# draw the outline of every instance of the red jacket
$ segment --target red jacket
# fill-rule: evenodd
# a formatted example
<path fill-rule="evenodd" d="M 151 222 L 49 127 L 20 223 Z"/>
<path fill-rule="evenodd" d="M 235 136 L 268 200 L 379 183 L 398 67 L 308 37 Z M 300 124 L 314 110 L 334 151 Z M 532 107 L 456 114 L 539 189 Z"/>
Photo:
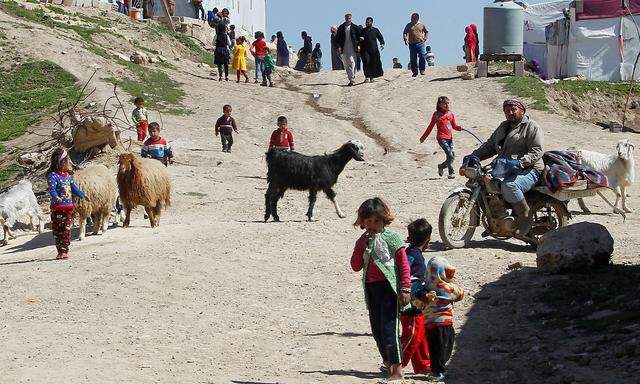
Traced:
<path fill-rule="evenodd" d="M 430 123 L 427 129 L 424 133 L 420 139 L 420 141 L 424 141 L 428 137 L 432 130 L 434 126 L 437 126 L 437 133 L 436 140 L 444 139 L 453 140 L 452 129 L 459 131 L 463 130 L 456 122 L 454 114 L 450 111 L 436 111 L 433 115 Z"/>
<path fill-rule="evenodd" d="M 288 147 L 291 151 L 295 150 L 294 139 L 292 134 L 289 129 L 280 130 L 282 129 L 277 129 L 271 134 L 269 149 L 276 147 L 282 147 L 280 148 Z"/>

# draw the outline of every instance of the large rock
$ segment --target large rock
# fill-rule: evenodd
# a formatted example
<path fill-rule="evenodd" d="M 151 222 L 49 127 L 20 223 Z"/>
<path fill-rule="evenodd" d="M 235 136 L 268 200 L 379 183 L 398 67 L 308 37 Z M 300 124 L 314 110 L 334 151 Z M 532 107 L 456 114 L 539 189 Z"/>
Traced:
<path fill-rule="evenodd" d="M 575 271 L 583 271 L 595 266 L 605 266 L 609 264 L 614 247 L 614 241 L 608 230 L 604 226 L 595 223 L 583 222 L 564 227 L 548 233 L 543 236 L 537 251 L 537 267 L 544 272 L 557 273 Z"/>

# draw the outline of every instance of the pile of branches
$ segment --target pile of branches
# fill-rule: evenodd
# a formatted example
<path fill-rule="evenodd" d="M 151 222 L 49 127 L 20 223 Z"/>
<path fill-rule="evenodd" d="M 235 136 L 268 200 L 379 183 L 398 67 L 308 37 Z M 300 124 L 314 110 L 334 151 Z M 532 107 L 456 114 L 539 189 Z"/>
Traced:
<path fill-rule="evenodd" d="M 89 108 L 81 107 L 94 93 L 96 89 L 86 92 L 97 71 L 96 69 L 81 89 L 80 96 L 72 103 L 68 104 L 60 103 L 56 114 L 49 117 L 53 122 L 50 133 L 37 132 L 29 129 L 28 134 L 42 137 L 42 141 L 25 147 L 14 147 L 11 153 L 11 163 L 15 161 L 28 170 L 30 174 L 29 178 L 35 180 L 42 179 L 48 168 L 51 155 L 56 148 L 61 147 L 67 149 L 74 164 L 80 167 L 103 152 L 105 145 L 81 151 L 74 147 L 74 138 L 79 130 L 87 129 L 86 125 L 87 121 L 100 121 L 110 125 L 116 133 L 116 142 L 109 144 L 113 147 L 117 146 L 123 149 L 123 144 L 120 138 L 120 132 L 124 130 L 134 130 L 117 92 L 117 88 L 114 84 L 113 95 L 105 100 L 101 109 L 97 108 L 95 103 L 89 103 Z M 116 110 L 106 108 L 114 98 L 118 102 Z M 133 144 L 130 139 L 129 147 Z"/>

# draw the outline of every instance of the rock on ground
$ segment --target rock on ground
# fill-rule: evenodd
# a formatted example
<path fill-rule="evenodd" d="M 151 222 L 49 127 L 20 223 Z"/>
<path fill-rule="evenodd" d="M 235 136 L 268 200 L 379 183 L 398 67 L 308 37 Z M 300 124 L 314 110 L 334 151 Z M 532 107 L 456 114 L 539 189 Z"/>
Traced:
<path fill-rule="evenodd" d="M 583 222 L 564 227 L 544 235 L 537 251 L 537 265 L 540 270 L 552 273 L 557 273 L 587 269 L 596 266 L 603 266 L 609 263 L 614 247 L 614 241 L 608 230 L 602 224 Z"/>

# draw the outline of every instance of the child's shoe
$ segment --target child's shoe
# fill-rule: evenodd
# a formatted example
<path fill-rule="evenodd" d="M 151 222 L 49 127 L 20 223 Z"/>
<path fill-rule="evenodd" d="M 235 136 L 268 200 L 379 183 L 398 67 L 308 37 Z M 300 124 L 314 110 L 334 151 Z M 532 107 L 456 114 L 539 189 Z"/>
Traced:
<path fill-rule="evenodd" d="M 222 81 L 222 77 L 220 76 L 218 80 L 220 83 Z"/>
<path fill-rule="evenodd" d="M 438 169 L 438 174 L 441 178 L 443 176 L 444 168 L 440 163 L 437 167 Z"/>
<path fill-rule="evenodd" d="M 442 382 L 445 380 L 445 376 L 443 373 L 435 374 L 437 373 L 432 373 L 432 374 L 428 376 L 429 381 L 434 382 Z"/>
<path fill-rule="evenodd" d="M 449 174 L 448 177 L 448 179 L 455 179 L 455 175 L 453 174 Z"/>
<path fill-rule="evenodd" d="M 260 83 L 259 82 L 257 79 L 253 82 L 256 84 Z"/>
<path fill-rule="evenodd" d="M 262 81 L 261 86 L 266 87 L 267 86 L 267 82 L 263 82 Z"/>
<path fill-rule="evenodd" d="M 228 82 L 229 80 L 228 76 L 227 78 L 226 76 L 225 81 Z"/>
<path fill-rule="evenodd" d="M 275 84 L 271 83 L 270 82 L 269 87 L 274 87 L 274 85 Z"/>

